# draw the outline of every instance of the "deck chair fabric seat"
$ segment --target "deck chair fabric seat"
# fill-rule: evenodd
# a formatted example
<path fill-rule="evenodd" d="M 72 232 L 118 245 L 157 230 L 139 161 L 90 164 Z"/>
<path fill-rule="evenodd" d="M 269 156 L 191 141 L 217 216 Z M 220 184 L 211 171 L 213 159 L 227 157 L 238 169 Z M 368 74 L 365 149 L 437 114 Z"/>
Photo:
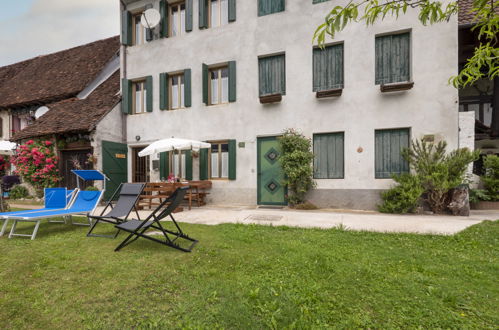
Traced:
<path fill-rule="evenodd" d="M 124 183 L 119 186 L 102 211 L 100 215 L 89 215 L 89 220 L 93 223 L 87 235 L 90 237 L 105 237 L 114 238 L 119 234 L 119 230 L 116 231 L 115 235 L 106 235 L 94 234 L 93 231 L 99 222 L 105 222 L 114 224 L 118 224 L 127 220 L 131 212 L 134 210 L 139 220 L 140 218 L 136 205 L 144 188 L 145 184 L 141 183 Z M 117 194 L 120 194 L 114 206 L 111 204 Z M 104 213 L 108 208 L 112 208 L 105 216 Z"/>
<path fill-rule="evenodd" d="M 33 240 L 35 239 L 41 220 L 48 218 L 63 217 L 75 215 L 86 215 L 93 212 L 97 206 L 102 196 L 103 191 L 78 191 L 71 204 L 67 209 L 46 211 L 33 213 L 27 213 L 16 215 L 11 217 L 14 221 L 9 235 L 9 239 L 15 236 L 22 236 L 29 237 Z M 19 234 L 15 232 L 18 222 L 35 222 L 35 227 L 31 235 Z"/>
<path fill-rule="evenodd" d="M 114 251 L 118 251 L 141 237 L 185 252 L 191 252 L 193 248 L 198 242 L 198 240 L 191 238 L 183 232 L 176 221 L 173 216 L 173 212 L 180 204 L 183 200 L 187 191 L 191 187 L 187 186 L 177 188 L 173 194 L 169 198 L 164 201 L 143 221 L 134 219 L 117 225 L 115 227 L 120 230 L 130 233 L 120 245 Z M 168 230 L 163 226 L 160 221 L 168 217 L 169 216 L 177 231 Z M 160 239 L 146 234 L 146 232 L 150 229 L 154 229 L 164 236 Z M 178 239 L 183 239 L 191 242 L 190 246 L 186 248 L 181 246 L 177 242 Z"/>
<path fill-rule="evenodd" d="M 2 236 L 5 232 L 9 219 L 20 216 L 27 215 L 37 214 L 43 212 L 49 212 L 59 210 L 63 210 L 67 208 L 71 203 L 75 194 L 76 190 L 68 190 L 65 188 L 44 188 L 44 208 L 38 209 L 17 211 L 9 212 L 5 212 L 0 214 L 0 221 L 4 221 L 3 225 L 0 231 L 0 236 Z"/>

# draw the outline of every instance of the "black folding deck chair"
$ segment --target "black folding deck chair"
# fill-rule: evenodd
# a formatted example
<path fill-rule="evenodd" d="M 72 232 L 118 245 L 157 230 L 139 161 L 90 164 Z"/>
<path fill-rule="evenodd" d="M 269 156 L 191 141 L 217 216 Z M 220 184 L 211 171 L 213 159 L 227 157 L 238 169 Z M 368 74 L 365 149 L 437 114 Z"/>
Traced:
<path fill-rule="evenodd" d="M 167 246 L 186 252 L 190 252 L 198 241 L 183 233 L 178 224 L 175 220 L 172 214 L 174 210 L 178 207 L 183 200 L 186 193 L 189 188 L 187 185 L 176 189 L 172 196 L 164 201 L 143 221 L 137 220 L 132 220 L 119 224 L 115 226 L 117 229 L 129 232 L 130 234 L 114 251 L 118 251 L 127 245 L 142 237 Z M 169 216 L 170 217 L 177 230 L 176 232 L 165 229 L 159 221 Z M 164 237 L 164 240 L 153 237 L 144 233 L 149 229 L 155 229 L 161 232 Z M 193 243 L 190 246 L 186 248 L 180 246 L 176 241 L 179 237 Z"/>
<path fill-rule="evenodd" d="M 145 184 L 141 183 L 122 183 L 112 196 L 99 216 L 88 215 L 89 219 L 93 222 L 87 236 L 92 237 L 103 237 L 114 238 L 119 234 L 119 230 L 113 235 L 108 235 L 92 234 L 93 231 L 100 221 L 114 224 L 118 224 L 126 221 L 133 209 L 140 220 L 140 217 L 136 207 L 136 204 L 144 188 Z M 118 193 L 119 191 L 119 196 L 114 207 L 112 203 Z M 105 216 L 104 213 L 109 206 L 111 209 Z"/>

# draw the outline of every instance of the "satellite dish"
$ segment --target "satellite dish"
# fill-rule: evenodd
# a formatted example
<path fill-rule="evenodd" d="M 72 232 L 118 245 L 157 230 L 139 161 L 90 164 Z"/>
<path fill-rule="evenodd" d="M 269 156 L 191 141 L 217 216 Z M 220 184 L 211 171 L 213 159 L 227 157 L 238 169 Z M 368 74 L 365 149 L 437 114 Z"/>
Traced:
<path fill-rule="evenodd" d="M 141 20 L 141 24 L 146 28 L 151 29 L 157 26 L 161 20 L 161 16 L 158 10 L 154 9 L 155 8 L 151 8 L 146 10 L 142 13 Z"/>
<path fill-rule="evenodd" d="M 42 106 L 40 107 L 36 110 L 34 115 L 35 117 L 35 119 L 39 119 L 42 116 L 49 111 L 49 108 L 45 106 Z"/>

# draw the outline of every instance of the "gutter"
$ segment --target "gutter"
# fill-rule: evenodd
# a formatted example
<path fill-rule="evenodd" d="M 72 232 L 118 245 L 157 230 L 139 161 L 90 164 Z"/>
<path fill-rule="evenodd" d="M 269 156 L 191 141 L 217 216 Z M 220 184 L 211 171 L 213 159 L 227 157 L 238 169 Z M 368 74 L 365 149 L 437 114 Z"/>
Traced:
<path fill-rule="evenodd" d="M 127 77 L 127 72 L 126 49 L 126 45 L 122 45 L 120 41 L 121 46 L 120 47 L 120 58 L 122 58 L 121 74 L 120 85 L 120 90 L 122 98 L 121 97 L 121 102 L 123 102 L 123 92 L 122 79 Z M 122 134 L 122 142 L 126 144 L 127 138 L 127 118 L 125 114 L 120 110 L 121 114 Z M 126 9 L 126 5 L 123 0 L 120 0 L 120 13 Z M 123 23 L 122 20 L 123 15 L 120 15 L 120 27 L 122 28 Z"/>

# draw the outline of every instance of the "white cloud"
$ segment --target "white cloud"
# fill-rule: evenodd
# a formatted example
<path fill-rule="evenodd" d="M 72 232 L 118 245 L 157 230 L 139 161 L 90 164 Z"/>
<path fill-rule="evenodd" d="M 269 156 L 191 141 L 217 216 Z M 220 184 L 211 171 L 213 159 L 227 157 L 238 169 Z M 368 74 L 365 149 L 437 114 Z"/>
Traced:
<path fill-rule="evenodd" d="M 119 34 L 119 0 L 35 0 L 29 11 L 22 16 L 0 22 L 0 66 L 9 64 L 40 55 L 46 54 L 94 41 Z"/>

